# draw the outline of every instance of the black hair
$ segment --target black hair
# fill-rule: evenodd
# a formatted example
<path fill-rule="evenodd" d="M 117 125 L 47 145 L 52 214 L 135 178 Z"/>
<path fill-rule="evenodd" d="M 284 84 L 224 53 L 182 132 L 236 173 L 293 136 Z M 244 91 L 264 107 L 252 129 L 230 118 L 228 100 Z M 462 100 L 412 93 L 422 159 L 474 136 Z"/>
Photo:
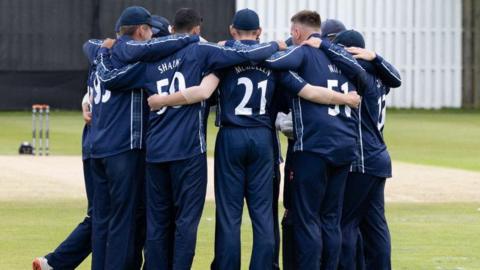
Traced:
<path fill-rule="evenodd" d="M 187 32 L 191 31 L 194 27 L 201 25 L 201 24 L 203 20 L 200 16 L 199 13 L 194 10 L 190 8 L 182 8 L 178 10 L 177 11 L 174 18 L 174 24 L 173 24 L 176 32 Z"/>

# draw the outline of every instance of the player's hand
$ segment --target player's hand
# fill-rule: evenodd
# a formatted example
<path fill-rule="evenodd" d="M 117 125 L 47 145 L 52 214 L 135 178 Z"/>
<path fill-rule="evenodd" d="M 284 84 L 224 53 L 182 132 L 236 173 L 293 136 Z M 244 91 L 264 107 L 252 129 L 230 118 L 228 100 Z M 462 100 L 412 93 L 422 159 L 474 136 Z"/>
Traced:
<path fill-rule="evenodd" d="M 223 41 L 219 41 L 217 44 L 220 46 L 225 46 L 226 42 L 226 40 L 221 40 Z"/>
<path fill-rule="evenodd" d="M 354 56 L 354 58 L 358 59 L 362 59 L 367 61 L 371 61 L 375 59 L 376 57 L 376 53 L 373 51 L 368 50 L 363 48 L 355 47 L 349 47 L 345 49 Z"/>
<path fill-rule="evenodd" d="M 84 106 L 82 109 L 83 118 L 85 122 L 86 125 L 90 124 L 92 119 L 92 115 L 90 111 L 88 110 L 88 106 Z"/>
<path fill-rule="evenodd" d="M 306 45 L 315 48 L 320 48 L 322 41 L 320 38 L 314 37 L 309 38 L 309 39 L 302 42 L 302 45 Z"/>
<path fill-rule="evenodd" d="M 280 51 L 287 50 L 288 47 L 285 41 L 281 40 L 278 40 L 277 43 L 279 47 L 279 49 Z"/>
<path fill-rule="evenodd" d="M 164 102 L 163 101 L 164 97 L 165 96 L 156 94 L 151 96 L 147 99 L 148 103 L 148 104 L 152 111 L 159 110 L 163 108 L 164 106 Z"/>
<path fill-rule="evenodd" d="M 103 42 L 101 46 L 102 47 L 106 48 L 111 49 L 116 41 L 115 39 L 106 38 Z"/>
<path fill-rule="evenodd" d="M 358 108 L 361 102 L 361 98 L 356 91 L 352 91 L 347 94 L 347 98 L 348 100 L 346 105 L 347 105 L 352 108 Z"/>

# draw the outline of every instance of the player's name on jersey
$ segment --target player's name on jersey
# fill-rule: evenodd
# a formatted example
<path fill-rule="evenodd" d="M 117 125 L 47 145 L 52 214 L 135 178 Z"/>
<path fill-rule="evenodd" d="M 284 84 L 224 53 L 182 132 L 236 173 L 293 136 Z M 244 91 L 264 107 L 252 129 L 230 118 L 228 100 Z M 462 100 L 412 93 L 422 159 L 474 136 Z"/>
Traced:
<path fill-rule="evenodd" d="M 167 71 L 170 70 L 174 69 L 180 65 L 180 63 L 181 59 L 180 58 L 176 59 L 173 59 L 175 60 L 165 63 L 163 63 L 157 67 L 161 74 L 162 74 Z"/>
<path fill-rule="evenodd" d="M 341 70 L 336 66 L 332 64 L 329 64 L 328 67 L 331 73 L 333 73 L 342 74 Z"/>
<path fill-rule="evenodd" d="M 236 73 L 238 74 L 245 71 L 250 70 L 256 70 L 260 71 L 264 73 L 268 76 L 271 74 L 271 70 L 263 67 L 255 66 L 235 66 L 234 68 Z"/>

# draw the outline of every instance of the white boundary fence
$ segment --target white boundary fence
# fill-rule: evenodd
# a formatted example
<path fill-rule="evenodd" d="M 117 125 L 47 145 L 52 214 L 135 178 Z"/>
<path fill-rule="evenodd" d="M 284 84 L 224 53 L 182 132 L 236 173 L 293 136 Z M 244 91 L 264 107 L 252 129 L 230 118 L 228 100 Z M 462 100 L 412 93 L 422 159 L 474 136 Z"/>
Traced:
<path fill-rule="evenodd" d="M 236 0 L 236 9 L 249 8 L 258 12 L 264 32 L 262 39 L 267 40 L 284 39 L 289 36 L 289 22 L 292 15 L 303 9 L 310 9 L 319 12 L 323 20 L 330 18 L 338 19 L 345 23 L 347 28 L 353 28 L 362 32 L 365 36 L 367 47 L 373 49 L 397 67 L 401 73 L 403 83 L 402 87 L 391 92 L 387 101 L 391 107 L 404 108 L 440 108 L 444 107 L 457 108 L 461 107 L 462 95 L 462 0 L 295 0 Z"/>

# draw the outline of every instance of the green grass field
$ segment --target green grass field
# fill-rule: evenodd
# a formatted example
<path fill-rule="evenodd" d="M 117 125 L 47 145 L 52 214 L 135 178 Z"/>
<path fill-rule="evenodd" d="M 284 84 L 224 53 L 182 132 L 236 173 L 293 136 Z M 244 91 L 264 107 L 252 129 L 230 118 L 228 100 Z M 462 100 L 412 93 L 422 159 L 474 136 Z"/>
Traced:
<path fill-rule="evenodd" d="M 480 269 L 480 203 L 453 203 L 437 204 L 415 203 L 391 203 L 386 206 L 392 238 L 392 256 L 394 269 L 434 269 L 438 270 L 455 269 Z M 437 111 L 414 111 L 390 110 L 388 114 L 385 130 L 385 136 L 393 159 L 413 163 L 480 171 L 480 111 L 445 110 Z M 61 201 L 7 202 L 0 199 L 0 269 L 29 269 L 31 261 L 35 256 L 41 256 L 55 248 L 69 233 L 83 217 L 85 209 L 85 201 L 71 200 Z M 55 112 L 51 113 L 51 152 L 55 155 L 79 155 L 81 134 L 83 123 L 80 112 Z M 27 112 L 0 112 L 0 155 L 16 155 L 21 141 L 31 140 L 31 114 Z M 214 203 L 207 202 L 199 229 L 197 250 L 193 268 L 201 270 L 208 269 L 213 256 L 214 220 Z M 246 214 L 242 231 L 242 269 L 247 269 L 252 240 L 250 222 Z M 216 131 L 211 116 L 208 134 L 208 153 L 212 156 Z M 89 269 L 89 259 L 78 269 Z"/>
<path fill-rule="evenodd" d="M 393 269 L 417 270 L 424 269 L 480 269 L 480 203 L 450 204 L 396 204 L 388 204 L 387 212 L 392 238 Z M 2 218 L 0 224 L 0 269 L 29 269 L 29 265 L 33 257 L 42 255 L 56 247 L 83 217 L 85 208 L 84 201 L 52 201 L 48 202 L 0 202 L 0 214 Z M 193 269 L 203 270 L 208 269 L 213 256 L 214 222 L 214 206 L 211 202 L 206 204 L 199 229 L 196 253 Z M 245 212 L 242 230 L 242 269 L 247 269 L 252 242 L 250 220 Z M 90 263 L 88 259 L 79 269 L 89 269 Z"/>
<path fill-rule="evenodd" d="M 389 110 L 387 114 L 387 120 L 385 128 L 385 136 L 391 155 L 393 159 L 407 162 L 457 168 L 471 170 L 480 171 L 480 155 L 480 111 L 449 110 L 431 111 L 411 110 Z M 81 134 L 83 122 L 80 112 L 64 111 L 53 111 L 51 115 L 51 152 L 55 155 L 80 155 Z M 20 142 L 26 140 L 31 140 L 31 112 L 0 112 L 0 154 L 12 155 L 17 153 Z M 214 125 L 214 115 L 212 114 L 209 120 L 208 131 L 208 153 L 211 157 L 213 153 L 215 136 L 217 129 Z M 283 144 L 285 147 L 285 139 L 281 135 Z"/>

